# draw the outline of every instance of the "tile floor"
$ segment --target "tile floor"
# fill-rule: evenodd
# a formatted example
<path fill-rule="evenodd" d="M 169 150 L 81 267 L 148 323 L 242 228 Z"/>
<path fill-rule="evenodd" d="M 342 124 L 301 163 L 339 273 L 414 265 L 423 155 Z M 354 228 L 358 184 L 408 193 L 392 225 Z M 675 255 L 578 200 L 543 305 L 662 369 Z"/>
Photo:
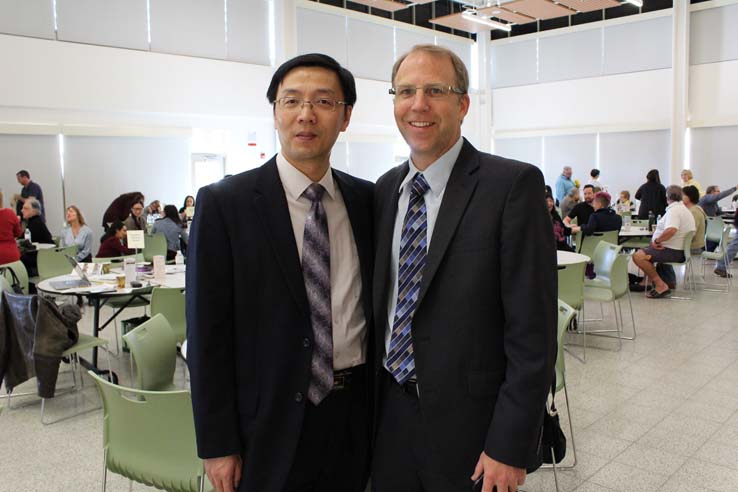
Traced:
<path fill-rule="evenodd" d="M 636 341 L 623 341 L 620 351 L 588 348 L 586 365 L 567 354 L 567 379 L 578 459 L 575 469 L 558 471 L 559 490 L 569 492 L 738 492 L 738 287 L 727 293 L 697 291 L 691 300 L 648 300 L 639 295 L 632 297 L 639 334 Z M 100 490 L 102 463 L 101 410 L 97 410 L 47 427 L 39 423 L 40 407 L 34 398 L 18 398 L 0 417 L 0 492 L 67 491 L 83 492 Z M 528 492 L 555 491 L 553 471 L 541 470 L 529 476 L 523 489 Z M 60 417 L 74 408 L 74 397 L 53 399 L 47 409 L 50 418 Z M 125 355 L 111 360 L 123 383 L 130 381 L 129 358 Z M 128 490 L 128 480 L 109 474 L 108 491 Z M 564 429 L 568 436 L 568 423 L 563 392 L 556 395 Z M 588 342 L 604 349 L 617 349 L 615 340 L 588 338 Z M 88 379 L 85 405 L 100 404 L 95 391 Z M 587 325 L 593 328 L 613 326 L 612 310 L 606 305 L 604 323 Z M 587 308 L 587 317 L 600 315 L 596 304 Z M 70 379 L 68 372 L 60 376 L 59 386 L 66 384 Z M 80 328 L 89 327 L 89 310 Z M 571 438 L 569 450 L 564 465 L 572 460 Z M 16 391 L 35 389 L 31 382 Z M 184 385 L 182 370 L 177 370 L 177 379 Z M 132 490 L 154 490 L 135 484 Z"/>

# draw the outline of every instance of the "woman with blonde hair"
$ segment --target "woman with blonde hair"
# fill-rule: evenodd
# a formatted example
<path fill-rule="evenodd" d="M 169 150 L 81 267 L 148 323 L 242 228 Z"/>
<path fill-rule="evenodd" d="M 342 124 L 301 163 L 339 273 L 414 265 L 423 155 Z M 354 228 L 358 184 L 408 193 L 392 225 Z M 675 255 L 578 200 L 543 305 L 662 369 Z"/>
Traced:
<path fill-rule="evenodd" d="M 78 250 L 76 257 L 78 262 L 90 262 L 92 259 L 91 251 L 92 243 L 92 231 L 90 227 L 86 225 L 84 218 L 78 207 L 74 205 L 69 205 L 66 210 L 66 225 L 62 231 L 60 244 L 63 248 L 77 244 Z"/>
<path fill-rule="evenodd" d="M 22 232 L 19 219 L 14 210 L 3 207 L 3 195 L 0 190 L 0 265 L 14 262 L 20 260 L 20 252 L 16 243 L 16 238 L 20 236 Z"/>
<path fill-rule="evenodd" d="M 704 194 L 700 184 L 694 179 L 692 171 L 689 169 L 685 169 L 681 171 L 682 187 L 691 186 L 696 187 L 698 192 L 700 196 L 703 196 Z"/>

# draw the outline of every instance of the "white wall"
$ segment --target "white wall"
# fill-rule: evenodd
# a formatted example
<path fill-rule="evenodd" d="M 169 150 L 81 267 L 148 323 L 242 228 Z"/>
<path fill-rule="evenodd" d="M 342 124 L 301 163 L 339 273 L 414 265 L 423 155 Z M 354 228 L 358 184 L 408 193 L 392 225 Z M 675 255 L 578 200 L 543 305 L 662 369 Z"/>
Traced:
<path fill-rule="evenodd" d="M 718 185 L 723 190 L 738 185 L 738 126 L 726 126 L 722 127 L 708 127 L 691 129 L 691 165 L 695 178 L 702 186 L 703 190 L 710 185 Z M 721 201 L 720 205 L 725 207 L 730 205 L 731 196 Z"/>
<path fill-rule="evenodd" d="M 690 126 L 738 125 L 738 60 L 690 66 L 690 96 L 689 100 L 691 117 Z"/>

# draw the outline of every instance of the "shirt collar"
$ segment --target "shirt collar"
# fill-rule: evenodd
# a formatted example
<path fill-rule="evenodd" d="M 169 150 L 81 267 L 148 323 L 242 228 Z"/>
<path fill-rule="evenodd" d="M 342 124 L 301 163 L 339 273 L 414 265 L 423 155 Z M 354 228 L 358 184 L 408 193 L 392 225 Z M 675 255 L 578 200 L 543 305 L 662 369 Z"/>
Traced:
<path fill-rule="evenodd" d="M 409 167 L 409 171 L 399 186 L 398 193 L 402 193 L 403 189 L 409 184 L 417 173 L 422 173 L 429 185 L 431 193 L 438 197 L 444 191 L 451 173 L 454 165 L 457 160 L 463 145 L 463 138 L 460 136 L 456 143 L 445 153 L 435 161 L 428 166 L 424 171 L 420 171 L 414 164 L 411 157 L 408 161 Z"/>
<path fill-rule="evenodd" d="M 287 194 L 290 198 L 296 201 L 301 197 L 306 189 L 313 183 L 308 177 L 295 167 L 280 153 L 277 154 L 276 163 L 280 179 Z M 335 198 L 335 185 L 330 166 L 324 176 L 317 182 L 325 188 L 327 194 L 333 199 Z"/>

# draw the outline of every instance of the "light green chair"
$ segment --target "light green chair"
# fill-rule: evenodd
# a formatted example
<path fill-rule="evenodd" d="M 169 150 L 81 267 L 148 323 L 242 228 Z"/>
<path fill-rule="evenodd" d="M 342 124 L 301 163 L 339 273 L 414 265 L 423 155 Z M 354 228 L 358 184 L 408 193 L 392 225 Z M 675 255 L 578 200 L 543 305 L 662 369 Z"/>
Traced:
<path fill-rule="evenodd" d="M 729 260 L 727 254 L 727 250 L 728 246 L 731 241 L 730 239 L 731 225 L 725 225 L 719 239 L 719 243 L 714 252 L 704 251 L 701 253 L 702 273 L 703 281 L 705 278 L 705 260 L 710 260 L 714 261 L 723 260 L 724 264 L 729 265 Z M 705 290 L 716 291 L 718 290 L 711 287 L 721 288 L 718 291 L 729 292 L 732 284 L 731 279 L 732 275 L 727 275 L 725 284 L 717 284 L 704 282 L 700 284 L 711 288 L 705 289 Z"/>
<path fill-rule="evenodd" d="M 577 264 L 563 265 L 558 266 L 558 298 L 570 306 L 577 311 L 581 311 L 584 304 L 584 275 L 586 263 L 582 262 Z M 581 358 L 573 353 L 571 354 L 582 362 L 586 361 L 586 331 L 579 331 L 576 332 L 583 335 L 583 355 Z"/>
<path fill-rule="evenodd" d="M 598 275 L 593 279 L 584 279 L 584 295 L 585 301 L 592 301 L 599 302 L 601 307 L 603 302 L 612 302 L 616 325 L 616 330 L 589 330 L 588 334 L 613 337 L 620 339 L 635 340 L 636 336 L 636 328 L 629 288 L 627 265 L 629 256 L 621 253 L 622 247 L 602 241 L 595 251 L 594 257 L 595 271 Z M 627 295 L 631 314 L 632 328 L 632 336 L 623 335 L 624 323 L 620 300 Z"/>
<path fill-rule="evenodd" d="M 168 391 L 176 389 L 174 382 L 174 374 L 176 366 L 177 346 L 176 338 L 165 317 L 160 313 L 143 323 L 130 332 L 122 336 L 131 351 L 132 360 L 136 366 L 136 387 L 143 390 L 154 391 Z"/>
<path fill-rule="evenodd" d="M 568 469 L 572 468 L 576 465 L 577 461 L 576 449 L 574 437 L 573 425 L 566 381 L 564 346 L 564 336 L 568 327 L 577 314 L 576 310 L 561 300 L 559 299 L 558 303 L 557 332 L 558 348 L 555 368 L 556 380 L 556 387 L 555 389 L 557 393 L 563 389 L 565 397 L 570 433 L 573 455 L 573 464 L 563 466 L 559 465 L 555 468 L 564 469 Z"/>
<path fill-rule="evenodd" d="M 158 287 L 153 289 L 150 304 L 150 309 L 152 317 L 158 314 L 164 315 L 176 337 L 178 343 L 182 343 L 186 338 L 185 294 L 178 288 L 170 288 Z"/>
<path fill-rule="evenodd" d="M 38 279 L 41 281 L 58 276 L 70 274 L 74 269 L 66 256 L 75 257 L 77 253 L 77 246 L 73 245 L 65 248 L 55 249 L 39 249 L 37 255 Z"/>
<path fill-rule="evenodd" d="M 722 218 L 718 216 L 714 217 L 707 217 L 707 220 L 705 232 L 705 239 L 710 241 L 717 242 L 721 241 L 724 228 L 725 228 L 725 224 Z"/>
<path fill-rule="evenodd" d="M 97 385 L 103 404 L 103 458 L 104 464 L 102 490 L 106 490 L 108 470 L 142 484 L 171 492 L 201 492 L 212 489 L 205 475 L 202 461 L 197 457 L 194 423 L 191 398 L 188 390 L 159 392 L 130 389 L 113 384 L 91 372 L 91 376 Z"/>
<path fill-rule="evenodd" d="M 672 267 L 685 266 L 684 279 L 684 284 L 687 289 L 694 291 L 695 289 L 694 272 L 691 251 L 691 244 L 695 234 L 695 231 L 691 231 L 685 236 L 683 244 L 683 249 L 685 260 L 682 262 L 664 262 L 664 264 L 671 265 Z M 691 298 L 670 296 L 670 298 L 675 299 L 691 300 Z"/>
<path fill-rule="evenodd" d="M 161 233 L 157 233 L 153 234 L 149 234 L 145 235 L 145 246 L 143 250 L 143 256 L 145 261 L 149 262 L 153 261 L 153 256 L 161 255 L 166 257 L 167 251 L 167 244 L 166 237 Z"/>
<path fill-rule="evenodd" d="M 618 242 L 619 231 L 607 231 L 605 232 L 595 232 L 590 235 L 584 236 L 581 241 L 581 245 L 578 252 L 591 258 L 592 258 L 596 247 L 602 240 L 616 245 Z"/>
<path fill-rule="evenodd" d="M 7 267 L 13 270 L 15 274 L 20 282 L 24 294 L 29 295 L 29 278 L 28 273 L 22 261 L 18 260 L 18 261 L 2 265 L 0 267 Z M 12 274 L 6 269 L 3 275 L 6 280 L 9 284 L 13 282 Z"/>

